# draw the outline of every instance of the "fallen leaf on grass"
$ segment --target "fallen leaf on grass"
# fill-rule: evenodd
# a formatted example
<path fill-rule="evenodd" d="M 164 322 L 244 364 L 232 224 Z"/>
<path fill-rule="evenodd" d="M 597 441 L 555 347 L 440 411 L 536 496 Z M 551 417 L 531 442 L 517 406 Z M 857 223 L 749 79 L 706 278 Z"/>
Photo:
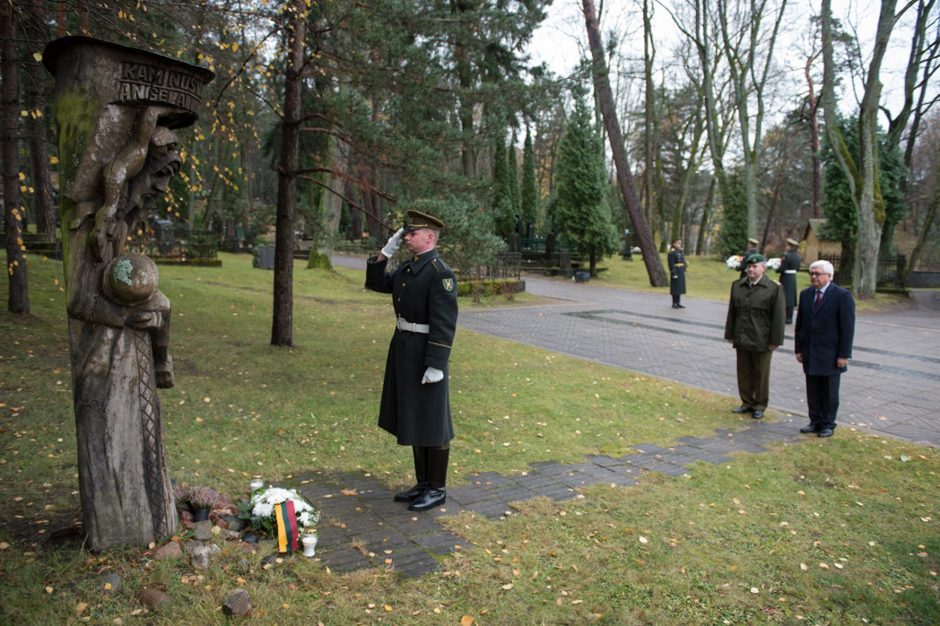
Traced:
<path fill-rule="evenodd" d="M 474 619 L 473 617 L 468 615 L 464 615 L 461 619 L 460 623 L 461 625 L 462 626 L 470 626 L 474 623 Z"/>
<path fill-rule="evenodd" d="M 804 563 L 800 563 L 800 569 L 804 571 L 806 571 L 810 568 Z"/>
<path fill-rule="evenodd" d="M 357 489 L 353 488 L 351 489 L 347 488 L 343 488 L 345 489 L 341 489 L 341 494 L 347 496 L 354 496 L 358 495 Z"/>
<path fill-rule="evenodd" d="M 75 611 L 76 615 L 80 615 L 87 609 L 88 605 L 88 603 L 84 602 L 78 602 L 75 607 Z"/>

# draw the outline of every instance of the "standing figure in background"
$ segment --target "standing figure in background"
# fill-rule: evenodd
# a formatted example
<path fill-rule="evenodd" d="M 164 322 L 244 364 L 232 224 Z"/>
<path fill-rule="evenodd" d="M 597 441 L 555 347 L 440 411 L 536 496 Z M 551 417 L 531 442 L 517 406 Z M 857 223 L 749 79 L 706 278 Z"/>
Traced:
<path fill-rule="evenodd" d="M 368 260 L 365 286 L 374 291 L 392 294 L 397 323 L 387 356 L 378 426 L 396 436 L 398 444 L 412 446 L 416 484 L 408 490 L 394 494 L 394 501 L 408 502 L 410 511 L 425 511 L 446 502 L 446 476 L 449 458 L 449 443 L 454 436 L 449 399 L 448 376 L 448 361 L 455 332 L 458 312 L 456 279 L 454 273 L 439 256 L 436 246 L 443 222 L 437 217 L 414 210 L 408 210 L 408 224 L 393 235 L 379 254 Z M 397 251 L 403 241 L 411 256 L 391 272 L 386 272 L 388 261 Z"/>
<path fill-rule="evenodd" d="M 749 238 L 747 241 L 747 249 L 743 252 L 740 270 L 740 279 L 743 279 L 747 277 L 747 259 L 752 255 L 759 253 L 759 241 L 754 238 Z"/>
<path fill-rule="evenodd" d="M 809 269 L 811 286 L 800 293 L 798 314 L 795 327 L 795 357 L 802 365 L 806 380 L 807 401 L 810 424 L 800 429 L 801 433 L 816 433 L 818 437 L 829 437 L 833 435 L 839 403 L 840 375 L 845 372 L 852 352 L 855 322 L 855 303 L 850 291 L 831 282 L 834 271 L 832 264 L 827 261 L 819 260 L 811 264 Z"/>
<path fill-rule="evenodd" d="M 785 305 L 782 285 L 766 276 L 766 259 L 761 254 L 753 254 L 745 260 L 747 277 L 732 284 L 724 337 L 736 349 L 737 383 L 742 404 L 731 412 L 739 414 L 750 413 L 753 419 L 761 419 L 769 402 L 770 373 L 772 353 L 783 343 L 785 324 Z"/>
<path fill-rule="evenodd" d="M 786 241 L 787 249 L 777 270 L 780 275 L 780 282 L 784 289 L 786 300 L 786 324 L 791 324 L 793 321 L 793 313 L 797 303 L 797 282 L 796 277 L 801 265 L 802 261 L 801 257 L 797 251 L 800 243 L 789 237 Z"/>
<path fill-rule="evenodd" d="M 672 242 L 671 249 L 667 256 L 668 265 L 670 272 L 670 293 L 672 297 L 672 308 L 677 309 L 685 308 L 680 302 L 681 295 L 686 292 L 686 287 L 685 272 L 686 264 L 683 249 L 683 243 L 681 239 L 677 239 Z"/>

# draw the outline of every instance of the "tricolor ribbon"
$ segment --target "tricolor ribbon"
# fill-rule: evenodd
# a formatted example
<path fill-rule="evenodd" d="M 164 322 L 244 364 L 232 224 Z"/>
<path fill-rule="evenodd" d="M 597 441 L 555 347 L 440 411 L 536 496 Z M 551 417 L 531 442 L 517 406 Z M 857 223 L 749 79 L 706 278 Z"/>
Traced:
<path fill-rule="evenodd" d="M 299 548 L 299 535 L 294 504 L 292 500 L 288 500 L 275 506 L 275 512 L 277 528 L 278 542 L 278 551 L 281 553 L 292 553 Z"/>

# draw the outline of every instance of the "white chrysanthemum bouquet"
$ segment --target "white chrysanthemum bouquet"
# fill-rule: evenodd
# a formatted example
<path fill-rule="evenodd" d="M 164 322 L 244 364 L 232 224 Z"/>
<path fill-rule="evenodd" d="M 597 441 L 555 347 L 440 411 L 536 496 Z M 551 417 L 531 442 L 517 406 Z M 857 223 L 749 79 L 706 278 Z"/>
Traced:
<path fill-rule="evenodd" d="M 742 255 L 732 255 L 725 261 L 726 265 L 729 269 L 736 270 L 740 270 L 743 259 Z"/>
<path fill-rule="evenodd" d="M 292 501 L 298 528 L 302 531 L 310 531 L 314 529 L 319 521 L 320 512 L 315 508 L 295 490 L 275 487 L 268 487 L 254 492 L 242 512 L 242 517 L 248 520 L 252 528 L 271 534 L 277 533 L 277 524 L 275 512 L 275 507 L 287 501 Z"/>

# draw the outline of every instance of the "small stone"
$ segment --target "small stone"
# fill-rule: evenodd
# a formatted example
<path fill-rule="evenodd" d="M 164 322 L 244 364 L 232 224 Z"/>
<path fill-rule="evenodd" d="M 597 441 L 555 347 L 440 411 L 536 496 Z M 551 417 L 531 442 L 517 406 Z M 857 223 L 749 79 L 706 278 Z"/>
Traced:
<path fill-rule="evenodd" d="M 251 613 L 252 607 L 250 597 L 247 591 L 243 589 L 236 589 L 228 595 L 223 604 L 222 609 L 225 614 L 231 616 L 245 616 Z"/>
<path fill-rule="evenodd" d="M 213 534 L 212 533 L 213 523 L 209 520 L 203 520 L 205 521 L 196 522 L 193 526 L 193 530 L 195 538 L 200 541 L 206 541 L 212 538 Z"/>
<path fill-rule="evenodd" d="M 196 546 L 191 550 L 188 550 L 191 555 L 190 561 L 192 566 L 197 569 L 205 570 L 209 568 L 210 552 L 211 554 L 209 547 L 202 545 Z"/>
<path fill-rule="evenodd" d="M 116 593 L 120 589 L 122 582 L 121 576 L 116 573 L 111 573 L 104 578 L 102 585 L 106 593 L 111 594 Z"/>
<path fill-rule="evenodd" d="M 254 544 L 258 543 L 258 536 L 251 532 L 247 532 L 242 535 L 242 540 L 247 543 Z"/>
<path fill-rule="evenodd" d="M 139 598 L 141 603 L 152 610 L 156 610 L 172 601 L 171 597 L 161 590 L 153 588 L 145 588 L 140 591 Z"/>
<path fill-rule="evenodd" d="M 178 541 L 170 541 L 155 551 L 154 556 L 154 560 L 163 560 L 177 558 L 182 555 L 182 547 Z"/>
<path fill-rule="evenodd" d="M 247 521 L 235 515 L 228 515 L 227 514 L 219 516 L 219 525 L 222 526 L 223 521 L 227 524 L 223 527 L 233 531 L 243 531 L 247 526 Z"/>

